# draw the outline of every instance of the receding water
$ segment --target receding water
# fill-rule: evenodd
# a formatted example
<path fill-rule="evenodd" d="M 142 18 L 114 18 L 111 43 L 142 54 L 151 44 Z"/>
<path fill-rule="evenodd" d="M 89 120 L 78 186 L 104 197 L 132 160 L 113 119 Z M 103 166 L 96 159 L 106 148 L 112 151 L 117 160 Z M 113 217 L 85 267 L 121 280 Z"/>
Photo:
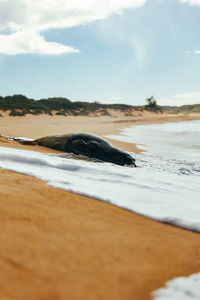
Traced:
<path fill-rule="evenodd" d="M 122 136 L 111 136 L 114 138 L 125 141 L 141 144 L 141 149 L 148 150 L 138 163 L 144 167 L 152 170 L 152 176 L 156 176 L 158 169 L 162 173 L 161 177 L 153 180 L 152 188 L 156 189 L 156 181 L 161 181 L 161 187 L 164 181 L 169 184 L 169 177 L 175 179 L 171 186 L 171 191 L 174 196 L 170 195 L 169 190 L 169 185 L 166 192 L 162 191 L 168 199 L 166 201 L 166 209 L 169 213 L 173 207 L 181 211 L 177 215 L 177 221 L 181 214 L 185 215 L 184 219 L 187 220 L 189 215 L 195 219 L 198 225 L 200 217 L 199 211 L 200 195 L 198 186 L 200 182 L 200 121 L 193 121 L 191 122 L 169 123 L 162 124 L 137 126 L 125 129 L 122 133 Z M 200 299 L 200 273 L 185 277 L 179 277 L 166 283 L 165 287 L 155 291 L 152 295 L 155 300 L 187 300 Z M 163 202 L 162 197 L 157 205 L 162 208 Z M 175 215 L 170 222 L 176 224 Z M 181 184 L 184 177 L 186 179 L 185 186 Z M 195 218 L 194 209 L 197 209 L 198 213 Z M 183 226 L 191 229 L 193 226 Z M 166 178 L 162 177 L 165 173 Z M 173 177 L 172 174 L 177 174 Z"/>

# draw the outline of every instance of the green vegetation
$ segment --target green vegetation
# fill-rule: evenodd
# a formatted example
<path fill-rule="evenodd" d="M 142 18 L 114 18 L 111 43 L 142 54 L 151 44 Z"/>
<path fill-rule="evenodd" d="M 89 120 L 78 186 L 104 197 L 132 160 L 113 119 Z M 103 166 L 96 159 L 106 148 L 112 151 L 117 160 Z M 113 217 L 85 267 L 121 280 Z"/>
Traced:
<path fill-rule="evenodd" d="M 52 114 L 64 116 L 70 115 L 77 116 L 88 116 L 91 114 L 99 113 L 103 115 L 109 115 L 108 109 L 113 109 L 119 111 L 125 112 L 129 110 L 134 108 L 133 106 L 124 104 L 101 104 L 98 102 L 83 102 L 79 101 L 77 102 L 73 102 L 66 98 L 51 98 L 38 100 L 30 99 L 23 95 L 14 95 L 12 96 L 0 97 L 0 110 L 9 111 L 10 116 L 24 116 L 27 114 L 31 114 L 36 115 L 44 113 L 50 115 L 54 115 Z"/>
<path fill-rule="evenodd" d="M 27 114 L 37 115 L 42 114 L 66 116 L 72 115 L 75 116 L 82 116 L 99 115 L 110 116 L 109 108 L 110 109 L 117 111 L 123 112 L 125 116 L 132 116 L 134 112 L 137 112 L 145 110 L 155 112 L 160 112 L 181 113 L 187 113 L 191 112 L 196 113 L 200 113 L 200 104 L 192 105 L 184 105 L 179 107 L 175 106 L 174 107 L 168 106 L 159 106 L 157 102 L 153 96 L 146 99 L 146 105 L 142 106 L 134 106 L 123 104 L 102 104 L 99 102 L 80 102 L 82 101 L 73 102 L 66 98 L 59 97 L 55 98 L 51 98 L 38 100 L 30 99 L 23 95 L 14 95 L 12 96 L 0 97 L 0 110 L 4 111 L 8 111 L 11 116 L 24 116 Z M 2 115 L 0 113 L 0 118 Z"/>
<path fill-rule="evenodd" d="M 200 113 L 200 104 L 195 104 L 193 105 L 184 105 L 179 107 L 177 106 L 165 106 L 163 107 L 163 111 L 167 111 L 167 112 L 176 114 L 177 113 Z"/>
<path fill-rule="evenodd" d="M 13 108 L 10 112 L 10 116 L 25 116 L 25 112 L 23 111 L 18 111 L 14 109 Z"/>
<path fill-rule="evenodd" d="M 146 99 L 147 105 L 145 105 L 145 110 L 151 111 L 154 112 L 162 112 L 162 107 L 158 105 L 157 104 L 157 103 L 154 97 L 152 96 Z"/>

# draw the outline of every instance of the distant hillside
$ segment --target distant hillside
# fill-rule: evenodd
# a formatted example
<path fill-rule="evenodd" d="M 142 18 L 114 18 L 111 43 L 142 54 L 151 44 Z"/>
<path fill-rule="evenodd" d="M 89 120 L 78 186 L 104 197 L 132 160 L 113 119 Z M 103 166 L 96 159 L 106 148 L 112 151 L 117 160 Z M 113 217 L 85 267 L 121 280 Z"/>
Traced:
<path fill-rule="evenodd" d="M 91 102 L 73 102 L 66 98 L 51 98 L 38 100 L 30 99 L 23 95 L 14 95 L 12 96 L 0 97 L 0 110 L 9 111 L 10 116 L 24 116 L 27 114 L 31 114 L 36 115 L 45 113 L 51 115 L 55 114 L 58 115 L 75 115 L 73 116 L 81 115 L 85 116 L 94 115 L 98 113 L 101 115 L 109 115 L 108 109 L 112 109 L 124 112 L 126 114 L 130 114 L 134 110 L 143 110 L 143 107 L 135 107 L 130 105 L 122 104 L 101 104 L 98 102 L 89 103 Z"/>
<path fill-rule="evenodd" d="M 192 105 L 186 105 L 178 107 L 162 106 L 164 107 L 158 105 L 153 97 L 148 98 L 149 104 L 142 106 L 135 106 L 123 104 L 102 104 L 98 102 L 92 102 L 94 103 L 78 101 L 73 102 L 66 98 L 58 97 L 60 98 L 51 98 L 38 100 L 30 99 L 23 95 L 14 95 L 12 96 L 0 97 L 0 110 L 4 111 L 8 111 L 11 116 L 24 116 L 27 114 L 31 114 L 36 115 L 40 114 L 59 115 L 70 116 L 68 115 L 78 116 L 82 115 L 83 116 L 109 115 L 109 109 L 114 109 L 112 110 L 123 112 L 124 115 L 131 116 L 134 111 L 141 111 L 145 110 L 157 112 L 183 113 L 196 112 L 200 113 L 200 104 Z"/>
<path fill-rule="evenodd" d="M 163 111 L 166 111 L 172 113 L 200 113 L 200 104 L 196 104 L 192 105 L 183 105 L 179 107 L 177 106 L 163 106 Z"/>

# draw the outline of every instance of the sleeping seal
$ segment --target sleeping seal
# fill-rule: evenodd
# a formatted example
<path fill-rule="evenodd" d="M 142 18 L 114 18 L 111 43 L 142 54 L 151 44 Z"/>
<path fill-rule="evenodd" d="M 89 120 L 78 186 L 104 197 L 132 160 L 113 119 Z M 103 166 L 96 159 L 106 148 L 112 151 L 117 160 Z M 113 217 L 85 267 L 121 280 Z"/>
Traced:
<path fill-rule="evenodd" d="M 48 136 L 37 139 L 33 141 L 21 141 L 21 143 L 26 144 L 35 144 L 48 147 L 65 152 L 72 153 L 78 155 L 83 155 L 88 157 L 93 158 L 107 162 L 110 162 L 119 165 L 130 165 L 135 166 L 135 160 L 132 156 L 125 152 L 118 149 L 105 140 L 97 136 L 89 134 L 83 133 L 78 133 L 74 134 L 70 134 L 49 136 Z"/>

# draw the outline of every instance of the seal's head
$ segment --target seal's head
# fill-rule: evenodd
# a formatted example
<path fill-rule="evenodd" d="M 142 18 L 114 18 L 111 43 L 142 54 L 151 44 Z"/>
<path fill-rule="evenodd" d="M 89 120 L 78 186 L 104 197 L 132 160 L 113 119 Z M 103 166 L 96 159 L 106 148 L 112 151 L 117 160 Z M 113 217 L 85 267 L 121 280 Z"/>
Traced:
<path fill-rule="evenodd" d="M 132 156 L 127 153 L 116 148 L 113 148 L 109 156 L 109 161 L 116 164 L 123 166 L 128 165 L 126 166 L 131 166 L 136 167 L 135 160 Z"/>

